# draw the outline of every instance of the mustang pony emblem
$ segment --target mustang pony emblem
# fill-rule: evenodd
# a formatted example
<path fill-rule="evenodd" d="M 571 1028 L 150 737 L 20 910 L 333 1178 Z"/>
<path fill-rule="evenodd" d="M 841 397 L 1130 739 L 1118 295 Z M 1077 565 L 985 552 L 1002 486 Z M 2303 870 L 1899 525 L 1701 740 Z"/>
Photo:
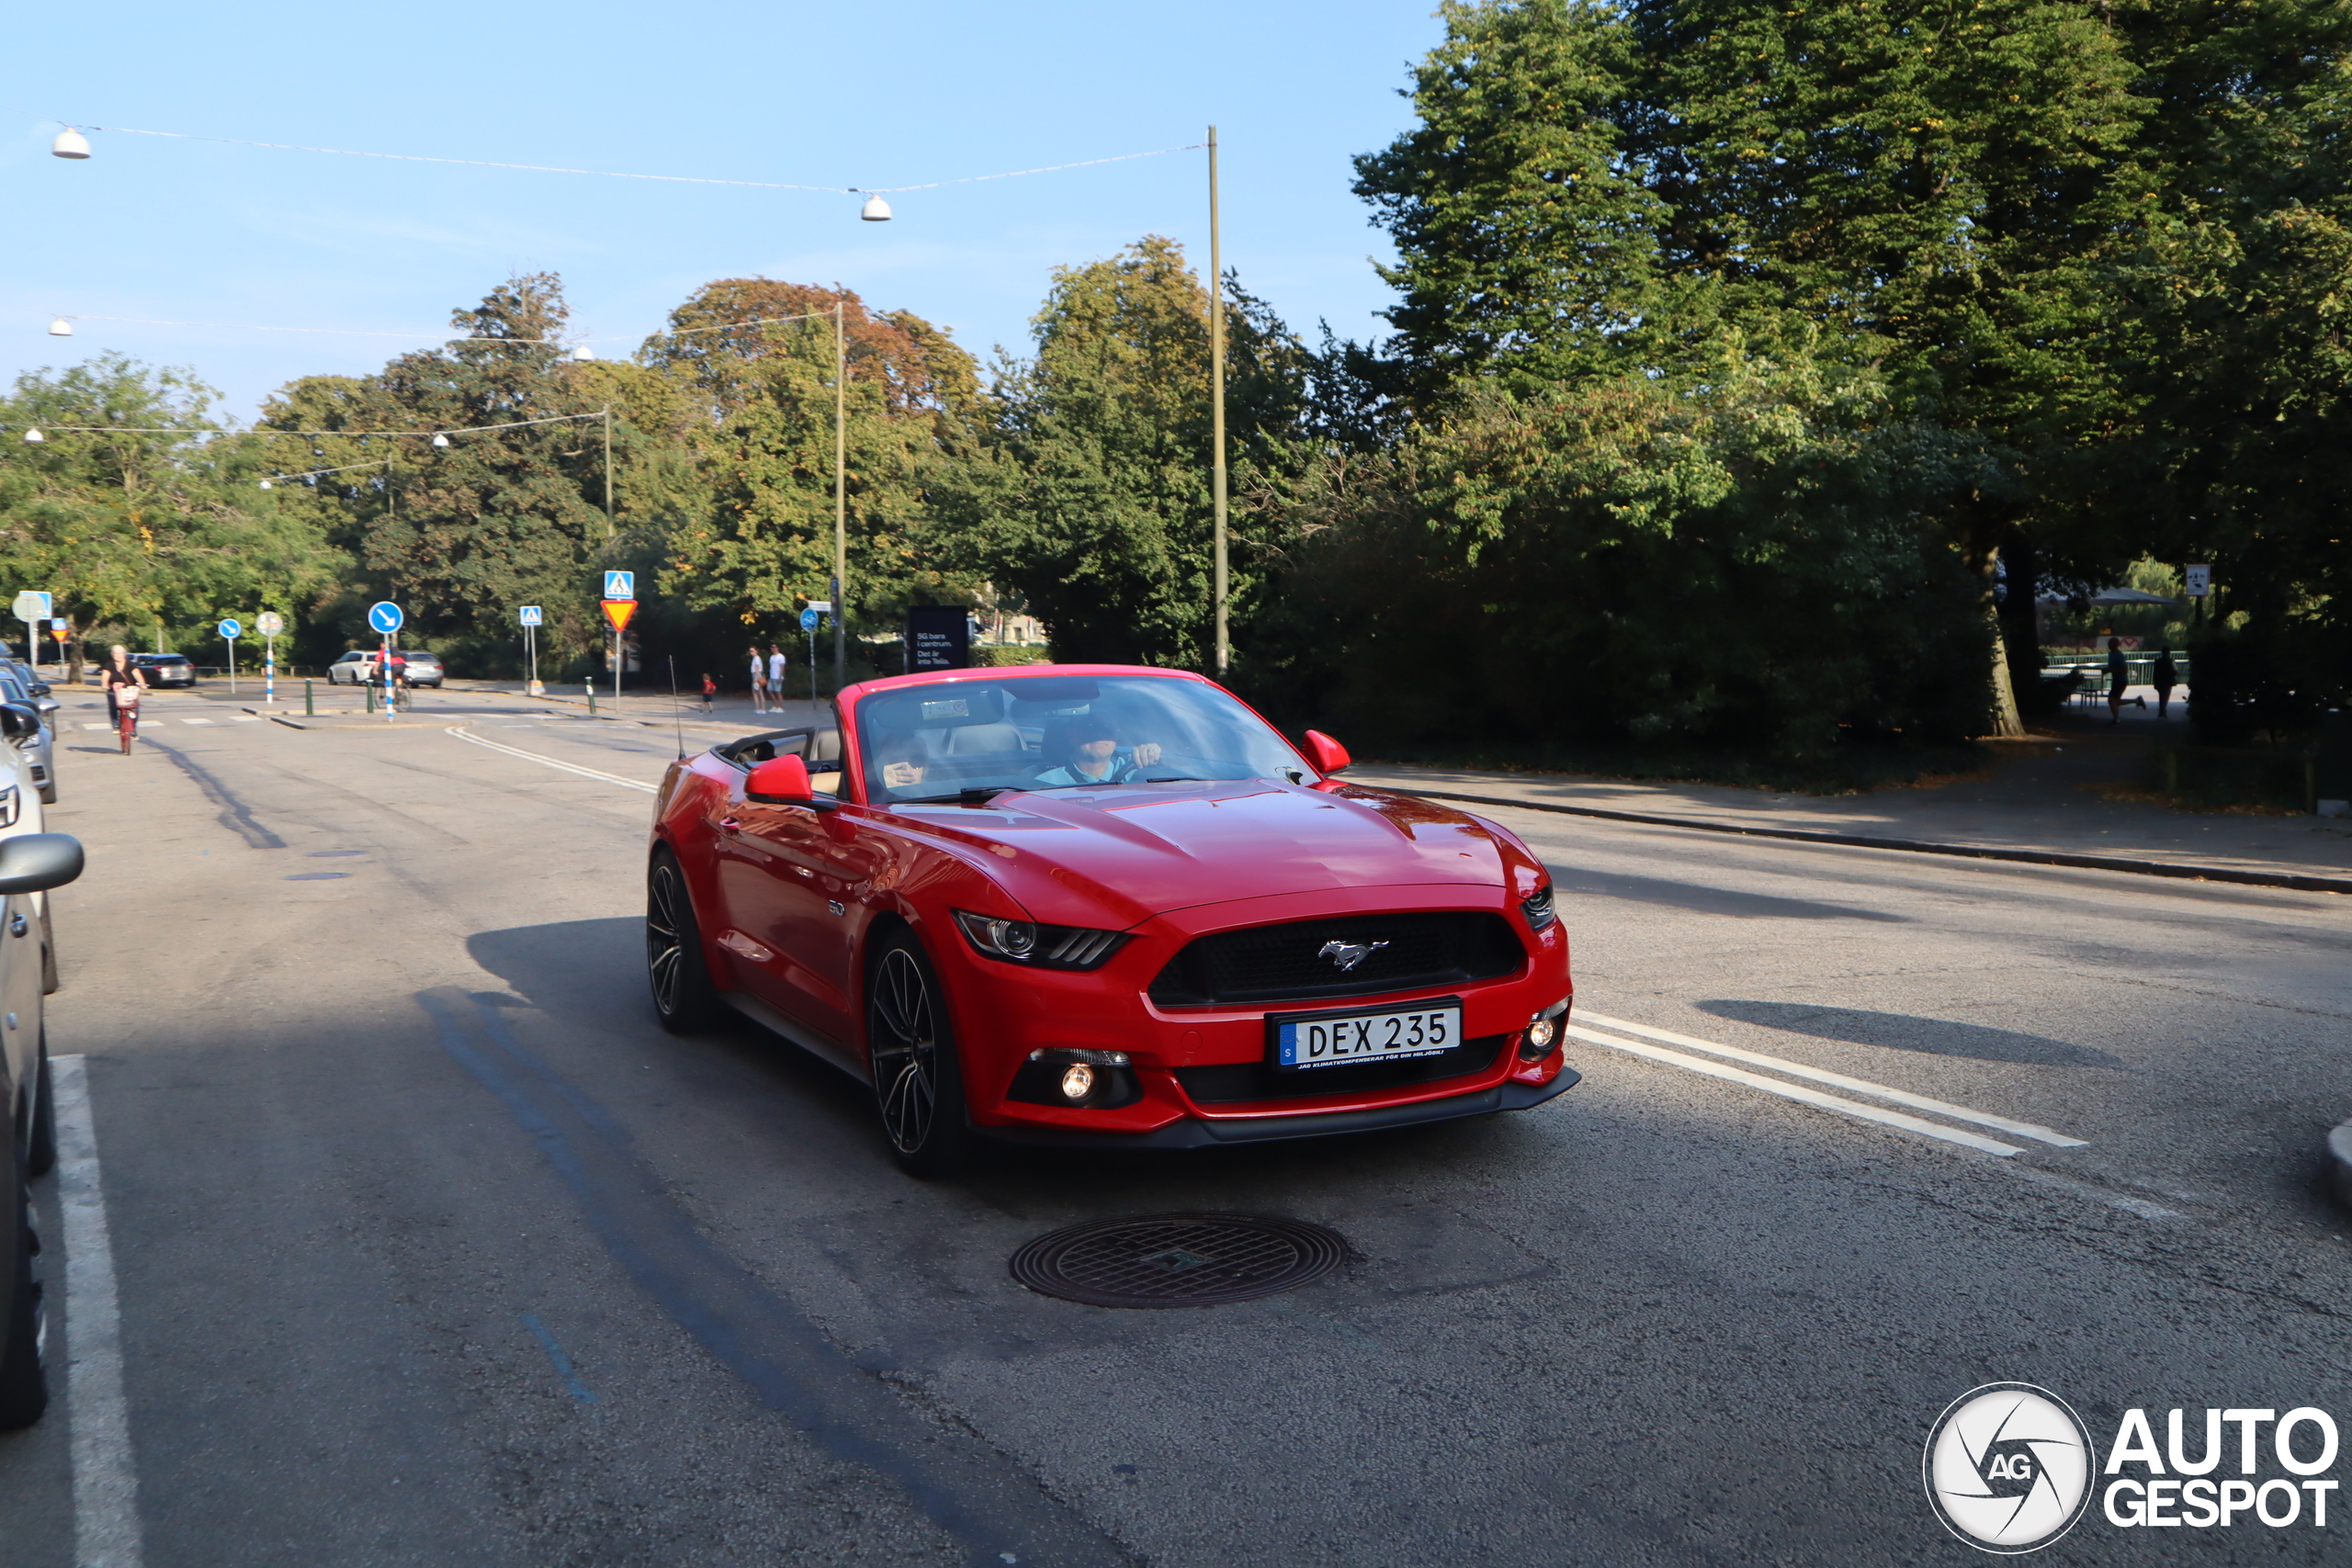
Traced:
<path fill-rule="evenodd" d="M 1327 942 L 1319 951 L 1317 956 L 1331 959 L 1342 973 L 1351 971 L 1376 951 L 1388 945 L 1388 942 L 1382 941 L 1361 944 L 1334 940 Z"/>

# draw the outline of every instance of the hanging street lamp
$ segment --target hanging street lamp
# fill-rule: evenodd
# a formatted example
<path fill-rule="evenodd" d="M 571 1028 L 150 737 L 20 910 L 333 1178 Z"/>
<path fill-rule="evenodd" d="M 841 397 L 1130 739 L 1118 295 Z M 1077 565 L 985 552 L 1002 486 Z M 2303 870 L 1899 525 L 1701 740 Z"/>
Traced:
<path fill-rule="evenodd" d="M 86 160 L 92 155 L 89 141 L 76 130 L 69 125 L 54 138 L 51 150 L 52 156 L 73 160 Z"/>
<path fill-rule="evenodd" d="M 872 222 L 889 221 L 892 218 L 892 209 L 880 194 L 870 194 L 863 206 L 860 216 L 863 220 Z"/>
<path fill-rule="evenodd" d="M 74 329 L 69 319 L 61 316 L 52 320 L 48 328 L 48 334 L 56 337 L 69 337 L 74 335 Z"/>

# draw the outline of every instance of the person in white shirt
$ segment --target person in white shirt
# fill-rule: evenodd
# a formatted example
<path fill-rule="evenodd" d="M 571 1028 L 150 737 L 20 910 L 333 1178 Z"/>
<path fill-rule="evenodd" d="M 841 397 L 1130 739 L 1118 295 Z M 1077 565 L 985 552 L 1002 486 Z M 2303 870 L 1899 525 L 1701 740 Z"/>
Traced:
<path fill-rule="evenodd" d="M 771 643 L 767 662 L 767 676 L 771 700 L 780 707 L 786 689 L 786 657 L 778 645 Z"/>
<path fill-rule="evenodd" d="M 754 644 L 750 649 L 749 665 L 754 714 L 764 714 L 767 710 L 767 689 L 766 662 Z"/>

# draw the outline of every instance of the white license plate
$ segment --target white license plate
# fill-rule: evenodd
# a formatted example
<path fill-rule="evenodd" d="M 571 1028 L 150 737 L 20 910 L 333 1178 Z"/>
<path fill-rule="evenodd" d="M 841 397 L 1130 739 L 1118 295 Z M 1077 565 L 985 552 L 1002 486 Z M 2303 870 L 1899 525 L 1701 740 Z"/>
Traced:
<path fill-rule="evenodd" d="M 1461 1044 L 1461 1010 L 1458 1001 L 1449 998 L 1444 1004 L 1329 1016 L 1276 1020 L 1275 1033 L 1276 1066 L 1285 1068 L 1305 1069 L 1434 1055 Z"/>

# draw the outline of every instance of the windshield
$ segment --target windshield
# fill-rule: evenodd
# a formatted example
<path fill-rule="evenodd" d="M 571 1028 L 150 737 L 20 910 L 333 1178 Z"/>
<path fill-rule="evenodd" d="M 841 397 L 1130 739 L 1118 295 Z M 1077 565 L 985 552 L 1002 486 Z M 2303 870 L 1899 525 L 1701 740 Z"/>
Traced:
<path fill-rule="evenodd" d="M 1054 676 L 930 684 L 881 693 L 860 699 L 855 709 L 867 800 L 879 804 L 958 800 L 964 792 L 1093 787 L 1174 780 L 1305 779 L 1308 775 L 1295 752 L 1271 728 L 1227 693 L 1196 681 L 1156 676 L 1068 677 Z"/>

